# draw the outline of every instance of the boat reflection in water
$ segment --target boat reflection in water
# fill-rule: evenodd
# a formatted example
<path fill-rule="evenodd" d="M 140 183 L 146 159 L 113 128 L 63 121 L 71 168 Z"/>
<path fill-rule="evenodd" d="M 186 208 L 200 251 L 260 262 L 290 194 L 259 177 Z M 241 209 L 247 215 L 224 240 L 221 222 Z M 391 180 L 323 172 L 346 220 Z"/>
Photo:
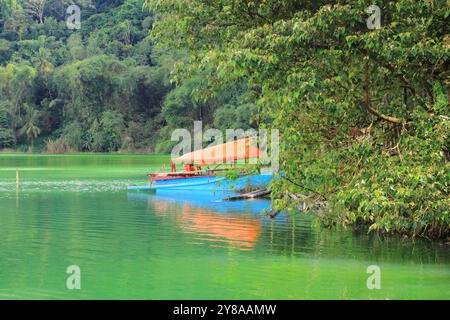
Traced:
<path fill-rule="evenodd" d="M 192 244 L 215 246 L 219 247 L 234 248 L 241 250 L 251 250 L 255 247 L 262 232 L 262 226 L 264 218 L 260 213 L 271 205 L 269 200 L 256 199 L 249 201 L 224 202 L 219 200 L 227 195 L 223 193 L 199 192 L 190 193 L 179 191 L 168 191 L 155 194 L 135 193 L 128 193 L 128 199 L 135 201 L 146 201 L 151 210 L 164 217 L 168 216 L 183 232 L 195 235 L 195 242 Z"/>

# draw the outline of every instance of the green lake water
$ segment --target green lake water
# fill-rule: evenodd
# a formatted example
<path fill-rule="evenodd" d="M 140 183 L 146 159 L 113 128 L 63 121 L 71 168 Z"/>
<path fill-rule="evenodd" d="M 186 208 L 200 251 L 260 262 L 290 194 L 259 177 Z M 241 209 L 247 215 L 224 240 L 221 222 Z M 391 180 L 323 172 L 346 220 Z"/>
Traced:
<path fill-rule="evenodd" d="M 450 299 L 450 245 L 417 240 L 413 241 L 392 237 L 382 238 L 376 235 L 357 234 L 349 230 L 332 230 L 320 228 L 311 216 L 302 214 L 284 214 L 273 220 L 266 219 L 260 212 L 271 204 L 266 200 L 219 202 L 221 194 L 157 193 L 127 193 L 126 185 L 146 183 L 145 173 L 158 169 L 169 159 L 165 156 L 131 155 L 0 155 L 0 299 L 295 299 Z M 75 264 L 81 269 L 81 290 L 71 290 L 66 287 L 67 267 Z M 366 268 L 372 264 L 380 267 L 381 289 L 369 290 L 366 283 L 369 275 Z M 20 174 L 20 185 L 16 189 L 16 166 Z"/>

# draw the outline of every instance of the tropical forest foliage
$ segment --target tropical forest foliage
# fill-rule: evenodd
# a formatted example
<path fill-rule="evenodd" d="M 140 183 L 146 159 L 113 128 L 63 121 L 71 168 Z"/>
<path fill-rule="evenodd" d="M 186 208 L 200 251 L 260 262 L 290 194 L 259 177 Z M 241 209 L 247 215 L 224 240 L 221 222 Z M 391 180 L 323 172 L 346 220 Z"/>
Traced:
<path fill-rule="evenodd" d="M 152 34 L 159 48 L 183 48 L 186 54 L 176 64 L 174 79 L 182 85 L 201 75 L 205 84 L 197 94 L 200 100 L 209 101 L 225 88 L 246 89 L 242 99 L 256 110 L 253 118 L 257 125 L 280 129 L 281 166 L 284 177 L 273 184 L 275 203 L 280 209 L 292 205 L 292 200 L 286 193 L 314 195 L 328 202 L 328 211 L 322 217 L 325 222 L 368 226 L 372 230 L 445 238 L 450 234 L 449 206 L 449 111 L 448 107 L 449 73 L 448 65 L 450 38 L 448 31 L 450 8 L 447 1 L 404 0 L 388 1 L 252 0 L 190 1 L 148 0 L 146 5 L 158 16 Z M 379 6 L 381 15 L 381 28 L 369 28 L 374 11 L 367 12 L 370 5 Z"/>
<path fill-rule="evenodd" d="M 0 147 L 27 151 L 33 149 L 47 149 L 54 152 L 81 151 L 101 152 L 120 151 L 128 152 L 137 150 L 167 152 L 172 146 L 170 139 L 172 130 L 179 127 L 191 127 L 194 120 L 202 120 L 207 124 L 220 123 L 221 128 L 249 123 L 251 105 L 240 106 L 239 117 L 235 117 L 239 95 L 224 90 L 216 99 L 202 102 L 195 99 L 194 92 L 203 89 L 202 76 L 195 77 L 177 87 L 172 84 L 170 76 L 173 64 L 185 54 L 183 49 L 157 51 L 149 34 L 155 20 L 154 15 L 145 9 L 143 0 L 110 1 L 28 0 L 0 0 Z M 70 30 L 65 22 L 70 15 L 66 11 L 70 4 L 77 4 L 81 10 L 80 30 Z"/>

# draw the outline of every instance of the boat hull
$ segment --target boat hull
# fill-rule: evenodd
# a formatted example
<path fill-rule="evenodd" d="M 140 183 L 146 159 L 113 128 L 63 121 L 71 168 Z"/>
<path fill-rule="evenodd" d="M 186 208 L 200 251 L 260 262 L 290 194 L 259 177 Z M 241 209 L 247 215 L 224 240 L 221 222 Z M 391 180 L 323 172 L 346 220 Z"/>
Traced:
<path fill-rule="evenodd" d="M 250 189 L 259 189 L 267 187 L 272 179 L 272 174 L 258 174 L 256 175 L 252 175 L 240 177 L 235 180 L 231 180 L 224 177 L 211 175 L 212 176 L 203 177 L 176 179 L 168 181 L 156 181 L 150 185 L 138 186 L 132 186 L 128 187 L 128 190 L 133 191 L 159 190 L 183 190 L 196 191 L 194 190 L 203 191 L 236 191 Z"/>

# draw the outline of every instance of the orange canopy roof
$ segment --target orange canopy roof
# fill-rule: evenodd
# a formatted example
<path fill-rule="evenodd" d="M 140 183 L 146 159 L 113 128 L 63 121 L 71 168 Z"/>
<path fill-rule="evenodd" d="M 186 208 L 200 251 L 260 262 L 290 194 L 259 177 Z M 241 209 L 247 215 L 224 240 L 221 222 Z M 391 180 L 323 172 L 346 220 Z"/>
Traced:
<path fill-rule="evenodd" d="M 247 159 L 260 157 L 260 151 L 256 144 L 256 140 L 251 138 L 245 138 L 232 141 L 222 144 L 213 146 L 203 149 L 191 152 L 175 159 L 174 162 L 192 163 L 200 165 L 223 163 L 231 162 L 235 160 Z"/>

